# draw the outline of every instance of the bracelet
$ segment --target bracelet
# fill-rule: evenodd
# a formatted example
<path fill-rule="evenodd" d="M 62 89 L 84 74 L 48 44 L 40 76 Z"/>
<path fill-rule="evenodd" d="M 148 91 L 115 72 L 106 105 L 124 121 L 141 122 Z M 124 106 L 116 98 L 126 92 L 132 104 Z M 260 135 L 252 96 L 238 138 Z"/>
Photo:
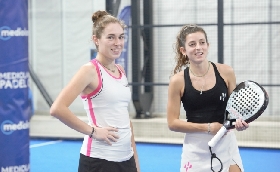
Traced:
<path fill-rule="evenodd" d="M 211 132 L 211 129 L 210 124 L 212 123 L 208 123 L 208 134 L 212 133 Z"/>
<path fill-rule="evenodd" d="M 90 135 L 88 136 L 91 138 L 92 138 L 95 131 L 94 127 L 92 127 L 92 131 Z"/>

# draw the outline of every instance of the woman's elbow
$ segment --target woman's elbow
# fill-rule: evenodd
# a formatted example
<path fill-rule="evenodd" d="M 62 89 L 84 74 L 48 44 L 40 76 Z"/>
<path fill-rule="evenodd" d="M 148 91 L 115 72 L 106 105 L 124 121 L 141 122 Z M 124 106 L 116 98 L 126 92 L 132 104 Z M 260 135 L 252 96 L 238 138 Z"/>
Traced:
<path fill-rule="evenodd" d="M 174 121 L 170 122 L 169 120 L 168 122 L 168 126 L 169 130 L 174 131 L 178 130 L 177 129 L 176 124 L 175 126 Z"/>
<path fill-rule="evenodd" d="M 54 117 L 57 117 L 58 112 L 59 114 L 57 106 L 52 105 L 49 111 L 50 115 Z"/>

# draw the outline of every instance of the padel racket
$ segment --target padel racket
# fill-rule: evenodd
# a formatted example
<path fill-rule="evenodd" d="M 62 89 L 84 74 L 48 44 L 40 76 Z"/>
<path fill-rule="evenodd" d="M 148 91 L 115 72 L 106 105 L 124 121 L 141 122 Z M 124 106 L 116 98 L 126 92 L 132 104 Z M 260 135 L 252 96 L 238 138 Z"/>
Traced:
<path fill-rule="evenodd" d="M 235 128 L 235 125 L 236 119 L 241 119 L 245 121 L 247 123 L 249 123 L 253 121 L 259 117 L 264 111 L 266 109 L 269 102 L 269 98 L 267 93 L 265 89 L 257 83 L 253 81 L 247 80 L 248 81 L 244 81 L 237 85 L 237 86 L 233 91 L 230 96 L 228 100 L 225 112 L 225 120 L 223 125 L 221 128 L 217 133 L 208 143 L 209 147 L 214 147 L 217 143 L 224 135 L 229 129 L 231 129 Z"/>

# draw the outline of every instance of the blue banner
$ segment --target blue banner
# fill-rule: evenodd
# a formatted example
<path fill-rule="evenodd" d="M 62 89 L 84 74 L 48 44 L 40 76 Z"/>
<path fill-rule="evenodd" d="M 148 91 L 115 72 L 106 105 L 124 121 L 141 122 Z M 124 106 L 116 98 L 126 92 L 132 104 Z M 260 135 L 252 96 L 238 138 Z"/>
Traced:
<path fill-rule="evenodd" d="M 128 46 L 129 34 L 129 30 L 127 27 L 124 32 L 125 34 L 125 43 L 123 51 L 121 55 L 117 60 L 116 58 L 116 63 L 117 63 L 123 66 L 126 73 L 127 75 L 128 69 Z M 128 27 L 130 23 L 131 10 L 131 7 L 129 6 L 127 6 L 123 8 L 118 17 L 120 20 L 124 21 L 124 22 Z"/>
<path fill-rule="evenodd" d="M 0 134 L 0 172 L 30 172 L 29 157 L 30 156 L 29 149 L 29 129 L 30 105 L 28 102 L 28 80 L 29 76 L 28 67 L 28 0 L 0 0 L 0 125 L 1 129 Z"/>

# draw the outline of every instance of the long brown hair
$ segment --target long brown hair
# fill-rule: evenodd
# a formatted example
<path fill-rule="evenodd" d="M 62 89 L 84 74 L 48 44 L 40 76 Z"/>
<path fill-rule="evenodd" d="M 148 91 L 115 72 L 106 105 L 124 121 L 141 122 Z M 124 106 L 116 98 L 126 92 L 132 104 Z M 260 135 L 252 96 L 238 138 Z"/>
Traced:
<path fill-rule="evenodd" d="M 175 49 L 176 56 L 175 57 L 176 65 L 173 71 L 173 75 L 181 71 L 183 66 L 186 66 L 189 62 L 189 58 L 185 55 L 182 54 L 180 50 L 181 46 L 182 47 L 186 48 L 185 47 L 186 38 L 189 34 L 197 32 L 202 32 L 205 36 L 207 44 L 208 42 L 207 35 L 204 29 L 201 27 L 191 24 L 193 25 L 184 25 L 180 30 L 176 38 Z"/>

